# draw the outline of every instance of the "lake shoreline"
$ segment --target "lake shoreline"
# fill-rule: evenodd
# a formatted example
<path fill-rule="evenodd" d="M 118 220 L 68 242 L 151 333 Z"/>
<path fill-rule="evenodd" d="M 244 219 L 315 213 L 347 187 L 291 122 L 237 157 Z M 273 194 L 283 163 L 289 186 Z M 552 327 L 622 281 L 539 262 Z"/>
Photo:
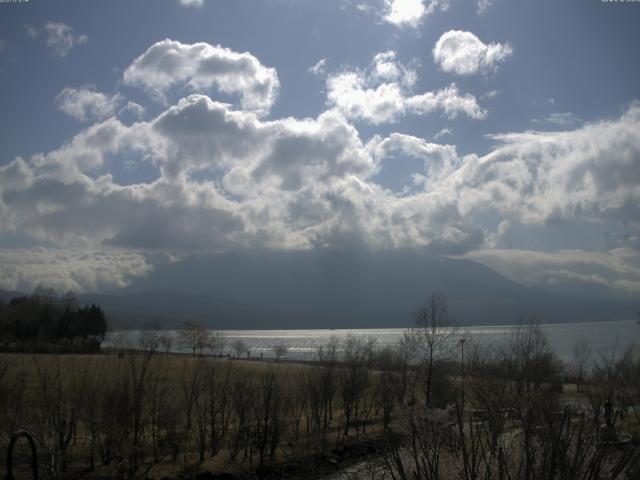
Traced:
<path fill-rule="evenodd" d="M 319 348 L 327 345 L 332 338 L 337 338 L 340 344 L 349 336 L 362 337 L 374 340 L 379 347 L 394 347 L 409 328 L 391 328 L 389 329 L 310 329 L 288 330 L 209 330 L 209 332 L 219 333 L 224 337 L 227 346 L 225 352 L 230 354 L 234 342 L 243 342 L 250 353 L 250 358 L 275 358 L 276 347 L 285 347 L 288 360 L 313 360 Z M 624 348 L 634 342 L 640 344 L 640 326 L 633 320 L 624 321 L 592 322 L 579 322 L 556 324 L 539 324 L 549 337 L 552 347 L 563 360 L 570 361 L 575 343 L 584 342 L 590 345 L 594 351 L 604 354 L 613 350 Z M 137 348 L 142 337 L 156 333 L 170 339 L 170 350 L 174 352 L 191 353 L 191 350 L 184 345 L 181 330 L 123 330 L 109 333 L 103 344 L 103 348 Z M 493 325 L 489 326 L 468 326 L 456 328 L 453 336 L 456 341 L 463 338 L 481 343 L 503 341 L 518 330 L 519 325 Z M 158 351 L 166 351 L 162 347 Z"/>

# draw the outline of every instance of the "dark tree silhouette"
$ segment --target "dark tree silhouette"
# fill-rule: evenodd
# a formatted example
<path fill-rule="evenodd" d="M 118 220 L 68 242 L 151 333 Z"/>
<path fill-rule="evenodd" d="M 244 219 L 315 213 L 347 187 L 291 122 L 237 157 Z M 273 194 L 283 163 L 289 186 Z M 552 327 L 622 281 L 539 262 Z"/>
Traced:
<path fill-rule="evenodd" d="M 47 350 L 53 347 L 57 350 L 95 351 L 99 349 L 107 330 L 106 316 L 100 307 L 94 304 L 80 307 L 73 294 L 69 293 L 60 298 L 52 291 L 38 288 L 31 296 L 16 297 L 10 300 L 8 304 L 0 306 L 0 343 L 5 349 L 34 350 Z"/>

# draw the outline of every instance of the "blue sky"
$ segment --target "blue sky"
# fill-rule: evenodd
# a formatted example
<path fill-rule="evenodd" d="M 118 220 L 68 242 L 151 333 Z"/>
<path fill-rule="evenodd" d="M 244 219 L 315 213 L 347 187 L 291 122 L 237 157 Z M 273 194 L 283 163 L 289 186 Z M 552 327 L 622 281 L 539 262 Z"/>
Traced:
<path fill-rule="evenodd" d="M 459 256 L 479 261 L 522 283 L 583 293 L 598 289 L 620 297 L 640 295 L 640 186 L 640 66 L 638 59 L 640 4 L 602 1 L 413 0 L 121 1 L 37 1 L 0 4 L 0 267 L 5 288 L 27 289 L 44 282 L 57 288 L 87 291 L 117 289 L 150 275 L 161 262 L 177 261 L 196 252 L 247 249 L 423 249 L 435 255 Z"/>

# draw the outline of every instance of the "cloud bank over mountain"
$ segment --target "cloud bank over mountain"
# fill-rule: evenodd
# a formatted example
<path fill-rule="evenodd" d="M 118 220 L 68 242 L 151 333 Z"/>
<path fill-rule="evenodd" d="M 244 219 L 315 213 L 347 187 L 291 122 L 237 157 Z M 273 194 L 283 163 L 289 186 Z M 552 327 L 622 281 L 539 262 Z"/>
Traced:
<path fill-rule="evenodd" d="M 40 284 L 85 292 L 108 291 L 141 285 L 169 265 L 178 265 L 194 257 L 269 252 L 297 253 L 338 252 L 381 254 L 400 251 L 477 261 L 526 286 L 586 295 L 638 298 L 640 294 L 640 104 L 635 100 L 596 116 L 572 112 L 549 94 L 540 96 L 524 121 L 510 123 L 501 97 L 510 93 L 500 77 L 530 51 L 503 32 L 492 34 L 444 22 L 460 8 L 455 2 L 388 0 L 377 2 L 344 2 L 339 14 L 358 14 L 353 29 L 369 22 L 386 41 L 353 37 L 358 46 L 323 51 L 320 33 L 310 32 L 307 41 L 316 45 L 312 55 L 282 59 L 277 50 L 288 45 L 246 41 L 223 29 L 228 42 L 194 39 L 198 35 L 152 35 L 113 70 L 113 83 L 82 75 L 76 83 L 58 77 L 48 107 L 63 125 L 58 138 L 0 161 L 0 288 L 28 290 Z M 47 23 L 45 45 L 35 34 L 30 48 L 42 47 L 52 65 L 72 60 L 93 46 L 94 32 L 81 24 Z M 173 2 L 174 14 L 198 18 L 214 7 L 210 2 Z M 502 5 L 475 1 L 471 12 L 484 23 Z M 273 2 L 278 11 L 291 12 L 288 2 Z M 242 12 L 229 11 L 230 26 Z M 16 43 L 11 39 L 2 56 Z"/>

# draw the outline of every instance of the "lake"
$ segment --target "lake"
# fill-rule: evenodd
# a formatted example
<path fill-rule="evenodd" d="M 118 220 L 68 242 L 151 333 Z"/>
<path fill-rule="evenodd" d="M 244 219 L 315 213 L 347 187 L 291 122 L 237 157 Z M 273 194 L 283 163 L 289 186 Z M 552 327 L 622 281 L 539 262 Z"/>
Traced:
<path fill-rule="evenodd" d="M 284 345 L 288 348 L 287 359 L 312 360 L 318 348 L 328 343 L 329 339 L 333 336 L 343 339 L 350 335 L 375 338 L 378 345 L 383 346 L 396 344 L 406 329 L 391 328 L 389 329 L 338 329 L 278 330 L 222 330 L 227 338 L 229 351 L 233 342 L 239 339 L 245 343 L 251 352 L 251 357 L 273 358 L 273 346 Z M 541 324 L 542 329 L 548 334 L 551 345 L 562 360 L 571 361 L 574 344 L 581 341 L 587 342 L 595 353 L 609 354 L 615 351 L 619 353 L 632 343 L 640 344 L 640 325 L 635 320 L 624 321 L 553 324 Z M 491 343 L 500 341 L 514 332 L 517 326 L 470 326 L 459 328 L 455 334 L 456 338 L 467 338 L 478 341 Z M 140 331 L 128 331 L 124 332 L 113 332 L 108 335 L 103 345 L 112 346 L 118 343 L 134 346 Z M 179 331 L 167 331 L 174 339 L 172 352 L 187 352 L 190 351 L 179 343 Z"/>

